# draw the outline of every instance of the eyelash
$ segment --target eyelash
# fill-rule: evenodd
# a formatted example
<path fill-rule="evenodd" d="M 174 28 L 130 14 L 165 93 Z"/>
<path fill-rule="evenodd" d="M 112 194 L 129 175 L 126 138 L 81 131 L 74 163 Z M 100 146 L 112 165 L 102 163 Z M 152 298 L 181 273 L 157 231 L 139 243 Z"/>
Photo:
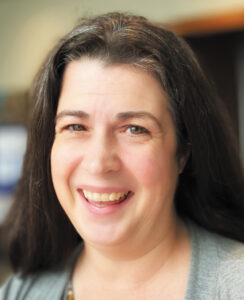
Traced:
<path fill-rule="evenodd" d="M 150 132 L 145 128 L 141 126 L 135 125 L 128 125 L 127 127 L 126 125 L 126 130 L 129 130 L 127 129 L 131 130 L 135 129 L 140 131 L 141 132 L 137 133 L 130 132 L 130 134 L 135 136 L 146 135 L 150 134 Z"/>
<path fill-rule="evenodd" d="M 129 130 L 130 131 L 129 134 L 133 136 L 149 135 L 151 133 L 147 129 L 143 127 L 138 125 L 134 125 L 130 124 L 125 127 L 125 131 Z M 85 131 L 87 130 L 86 127 L 81 124 L 71 124 L 66 127 L 69 131 L 74 132 Z M 136 129 L 137 133 L 135 133 L 135 131 Z M 131 131 L 135 130 L 134 131 L 134 132 Z"/>
<path fill-rule="evenodd" d="M 72 125 L 68 125 L 66 128 L 72 132 L 80 131 L 84 131 L 86 130 L 85 126 L 84 126 L 80 124 L 70 124 Z"/>

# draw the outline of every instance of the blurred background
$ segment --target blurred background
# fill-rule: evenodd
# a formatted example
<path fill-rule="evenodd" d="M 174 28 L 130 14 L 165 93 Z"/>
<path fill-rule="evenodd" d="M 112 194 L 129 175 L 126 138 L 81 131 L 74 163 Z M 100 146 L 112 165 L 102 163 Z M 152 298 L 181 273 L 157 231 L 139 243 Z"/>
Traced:
<path fill-rule="evenodd" d="M 26 129 L 29 112 L 28 99 L 27 95 L 34 76 L 51 47 L 68 31 L 81 16 L 88 16 L 111 11 L 131 12 L 145 16 L 157 23 L 166 25 L 185 38 L 195 51 L 203 68 L 212 82 L 215 84 L 217 91 L 226 105 L 233 120 L 233 126 L 239 138 L 241 152 L 244 157 L 244 4 L 244 0 L 133 0 L 125 0 L 121 1 L 113 0 L 44 0 L 40 1 L 30 0 L 0 0 L 0 142 L 0 235 L 1 233 L 1 225 L 11 204 L 15 186 L 20 174 L 23 156 L 25 151 L 27 134 Z M 1 250 L 3 245 L 0 244 L 0 285 L 11 272 L 6 258 Z"/>

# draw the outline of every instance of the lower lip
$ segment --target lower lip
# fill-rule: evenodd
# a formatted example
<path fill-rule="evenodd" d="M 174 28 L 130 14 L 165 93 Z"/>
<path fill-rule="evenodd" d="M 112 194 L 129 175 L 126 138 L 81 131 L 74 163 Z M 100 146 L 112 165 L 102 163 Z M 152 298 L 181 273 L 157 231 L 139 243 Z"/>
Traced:
<path fill-rule="evenodd" d="M 98 215 L 108 215 L 113 214 L 121 210 L 130 200 L 132 196 L 132 195 L 131 191 L 130 193 L 125 200 L 117 204 L 110 205 L 103 207 L 98 207 L 87 201 L 82 191 L 80 190 L 78 190 L 78 192 L 81 197 L 82 202 L 88 209 L 91 213 Z"/>

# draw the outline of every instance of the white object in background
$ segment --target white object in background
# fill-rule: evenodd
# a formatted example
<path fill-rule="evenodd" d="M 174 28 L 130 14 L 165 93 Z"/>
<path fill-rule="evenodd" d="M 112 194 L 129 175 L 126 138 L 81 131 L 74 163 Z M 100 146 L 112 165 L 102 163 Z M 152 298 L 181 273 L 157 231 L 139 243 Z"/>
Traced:
<path fill-rule="evenodd" d="M 14 189 L 19 178 L 20 177 L 23 159 L 26 148 L 27 135 L 27 131 L 25 127 L 20 125 L 0 125 L 0 225 L 7 213 L 12 201 L 11 201 Z"/>

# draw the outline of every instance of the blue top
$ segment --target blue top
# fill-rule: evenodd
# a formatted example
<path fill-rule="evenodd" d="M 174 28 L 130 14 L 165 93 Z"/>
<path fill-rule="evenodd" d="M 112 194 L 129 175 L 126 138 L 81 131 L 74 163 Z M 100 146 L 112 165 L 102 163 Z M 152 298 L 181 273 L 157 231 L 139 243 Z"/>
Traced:
<path fill-rule="evenodd" d="M 244 244 L 207 231 L 191 222 L 187 222 L 191 243 L 191 260 L 190 271 L 185 298 L 185 300 L 244 300 Z M 59 270 L 42 272 L 33 275 L 29 275 L 24 279 L 17 275 L 12 276 L 4 285 L 0 290 L 0 300 L 67 300 L 66 296 L 69 279 L 71 275 L 74 263 L 82 247 L 80 246 L 75 253 L 71 261 L 66 266 Z"/>

